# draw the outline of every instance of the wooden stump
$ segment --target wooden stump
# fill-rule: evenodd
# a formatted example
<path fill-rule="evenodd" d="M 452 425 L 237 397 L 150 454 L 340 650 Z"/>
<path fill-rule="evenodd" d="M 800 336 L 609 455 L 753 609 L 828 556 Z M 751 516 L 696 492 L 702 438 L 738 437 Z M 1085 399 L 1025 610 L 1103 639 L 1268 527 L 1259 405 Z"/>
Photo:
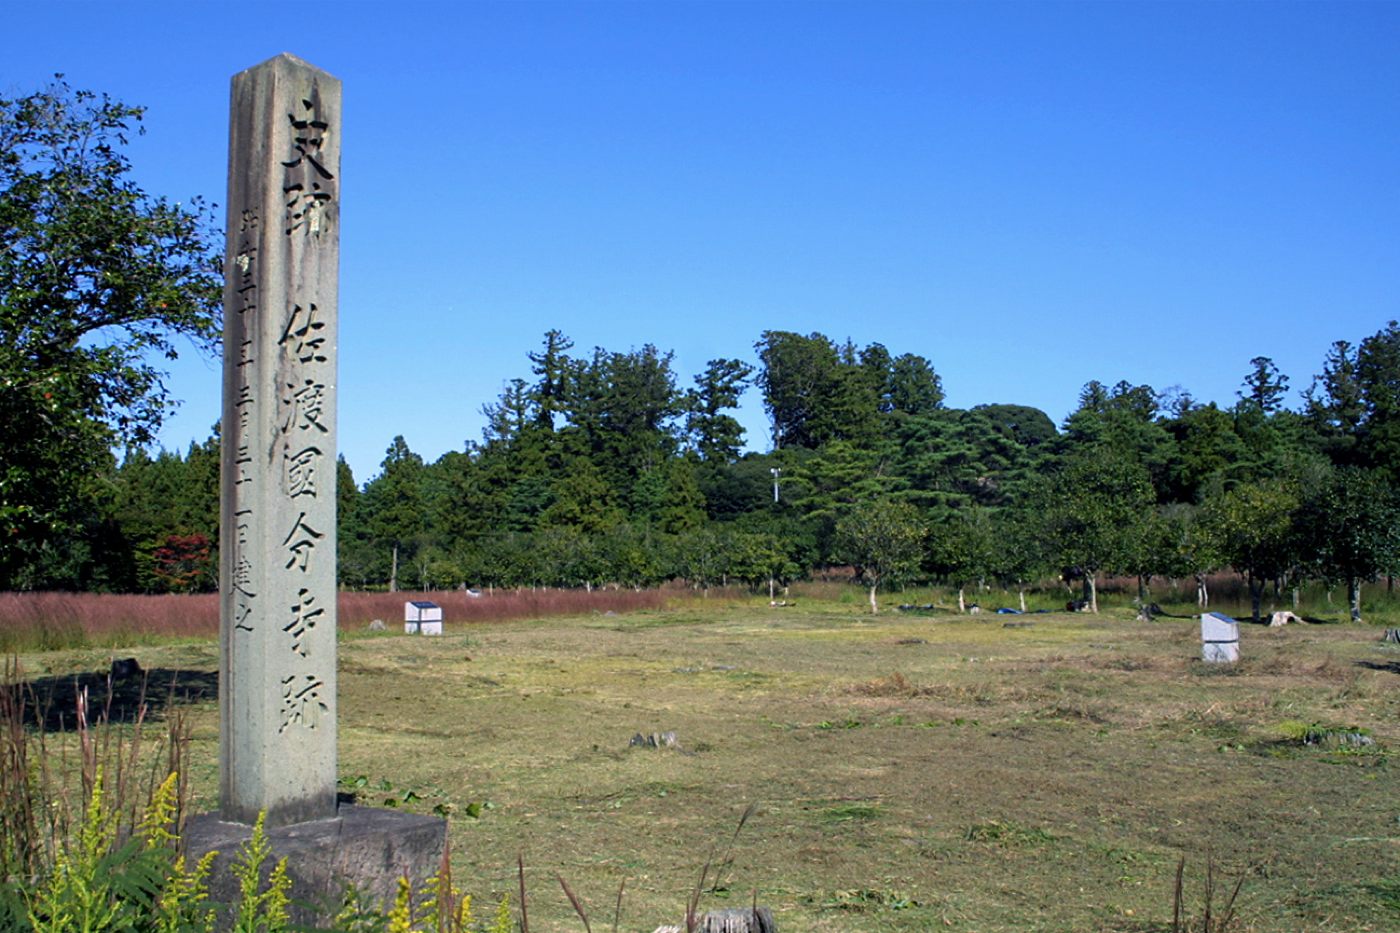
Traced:
<path fill-rule="evenodd" d="M 708 912 L 701 917 L 696 933 L 776 933 L 776 926 L 770 910 L 764 906 L 759 908 L 725 909 Z M 684 933 L 684 927 L 671 925 L 658 927 L 653 933 Z"/>

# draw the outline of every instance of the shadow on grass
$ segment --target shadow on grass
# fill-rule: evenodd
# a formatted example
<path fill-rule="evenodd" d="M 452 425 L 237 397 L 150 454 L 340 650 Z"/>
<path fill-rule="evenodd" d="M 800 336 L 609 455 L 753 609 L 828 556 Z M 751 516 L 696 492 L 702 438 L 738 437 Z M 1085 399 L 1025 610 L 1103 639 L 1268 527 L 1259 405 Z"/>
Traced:
<path fill-rule="evenodd" d="M 1400 675 L 1400 662 L 1376 662 L 1363 660 L 1356 662 L 1358 666 L 1373 670 L 1387 672 Z"/>
<path fill-rule="evenodd" d="M 77 728 L 79 696 L 86 690 L 89 722 L 102 718 L 111 723 L 136 722 L 144 704 L 146 718 L 159 717 L 175 705 L 187 705 L 218 700 L 218 671 L 155 668 L 132 676 L 115 678 L 104 672 L 90 672 L 39 678 L 0 685 L 0 689 L 18 691 L 23 708 L 25 725 L 41 727 L 47 733 L 71 731 Z"/>

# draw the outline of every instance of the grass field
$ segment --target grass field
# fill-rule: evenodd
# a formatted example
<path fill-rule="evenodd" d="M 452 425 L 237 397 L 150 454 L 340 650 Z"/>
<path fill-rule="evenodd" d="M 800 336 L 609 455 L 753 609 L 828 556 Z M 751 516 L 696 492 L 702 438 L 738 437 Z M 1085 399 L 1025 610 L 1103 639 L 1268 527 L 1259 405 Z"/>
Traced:
<path fill-rule="evenodd" d="M 764 601 L 714 600 L 681 608 L 449 627 L 441 639 L 389 633 L 347 635 L 340 646 L 340 769 L 345 785 L 371 804 L 450 810 L 455 877 L 483 900 L 514 889 L 516 855 L 525 858 L 532 930 L 582 930 L 554 876 L 560 873 L 590 906 L 594 929 L 610 929 L 618 886 L 626 879 L 621 929 L 646 931 L 678 918 L 707 858 L 727 863 L 700 907 L 768 905 L 782 931 L 1169 931 L 1177 859 L 1186 857 L 1186 905 L 1199 916 L 1208 861 L 1218 868 L 1216 910 L 1242 875 L 1240 931 L 1400 930 L 1400 650 L 1381 644 L 1379 628 L 1336 624 L 1243 629 L 1243 662 L 1232 670 L 1202 666 L 1194 620 L 1129 621 L 1131 615 L 865 615 L 856 601 L 773 609 Z M 215 805 L 218 711 L 208 700 L 190 709 L 195 783 L 205 809 Z M 211 641 L 146 646 L 136 652 L 145 667 L 209 673 L 217 668 L 217 646 Z M 20 659 L 31 678 L 104 668 L 110 653 L 89 649 L 28 654 Z M 678 748 L 629 747 L 633 734 L 675 731 Z M 1353 747 L 1337 735 L 1358 729 L 1375 743 Z M 755 813 L 727 851 L 737 823 L 750 804 Z"/>

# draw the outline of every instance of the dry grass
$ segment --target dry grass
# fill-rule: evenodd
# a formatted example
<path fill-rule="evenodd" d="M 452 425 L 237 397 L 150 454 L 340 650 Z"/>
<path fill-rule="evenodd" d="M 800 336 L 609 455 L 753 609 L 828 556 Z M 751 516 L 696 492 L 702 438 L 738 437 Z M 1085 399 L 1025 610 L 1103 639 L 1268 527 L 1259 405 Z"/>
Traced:
<path fill-rule="evenodd" d="M 121 646 L 167 640 L 217 637 L 219 623 L 219 602 L 216 594 L 180 595 L 142 595 L 0 592 L 0 653 L 96 646 Z M 498 590 L 473 597 L 462 591 L 378 593 L 342 592 L 338 598 L 339 623 L 347 631 L 363 629 L 375 618 L 393 626 L 402 622 L 405 601 L 422 599 L 439 603 L 450 620 L 468 623 L 586 613 L 612 613 L 661 608 L 669 599 L 663 591 L 541 589 L 537 590 Z"/>
<path fill-rule="evenodd" d="M 35 647 L 46 648 L 77 647 L 90 644 L 124 645 L 151 639 L 212 637 L 217 635 L 219 622 L 218 596 L 212 594 L 190 595 L 138 595 L 0 592 L 0 652 L 10 653 Z"/>
<path fill-rule="evenodd" d="M 582 929 L 555 873 L 589 904 L 607 903 L 626 879 L 625 927 L 639 929 L 680 922 L 702 864 L 725 851 L 740 815 L 754 807 L 719 891 L 707 891 L 699 906 L 772 906 L 780 929 L 804 931 L 1166 931 L 1172 929 L 1176 867 L 1186 858 L 1184 913 L 1199 916 L 1207 866 L 1232 882 L 1244 873 L 1235 931 L 1396 930 L 1400 847 L 1395 750 L 1400 748 L 1400 652 L 1380 645 L 1376 629 L 1339 625 L 1243 630 L 1244 663 L 1227 671 L 1201 665 L 1194 622 L 1040 615 L 1030 627 L 1004 628 L 996 618 L 866 616 L 859 606 L 772 610 L 762 602 L 449 627 L 442 639 L 386 633 L 341 643 L 340 752 L 343 775 L 368 777 L 372 804 L 413 791 L 412 807 L 452 806 L 453 876 L 484 899 L 516 890 L 516 856 L 523 854 L 534 931 Z M 217 714 L 210 704 L 193 709 L 195 788 L 212 807 Z M 1298 722 L 1366 729 L 1377 745 L 1353 750 L 1315 748 L 1279 741 Z M 213 645 L 152 647 L 146 667 L 207 669 L 214 664 Z M 26 657 L 29 670 L 80 669 L 99 657 L 91 650 Z M 630 748 L 631 735 L 672 730 L 678 748 Z"/>

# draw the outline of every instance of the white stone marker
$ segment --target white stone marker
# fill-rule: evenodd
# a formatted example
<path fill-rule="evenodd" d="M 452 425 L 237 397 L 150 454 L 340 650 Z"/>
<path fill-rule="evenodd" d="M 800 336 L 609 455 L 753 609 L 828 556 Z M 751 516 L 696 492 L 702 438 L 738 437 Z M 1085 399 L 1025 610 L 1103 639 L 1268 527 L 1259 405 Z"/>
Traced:
<path fill-rule="evenodd" d="M 336 382 L 341 84 L 337 79 L 285 53 L 232 77 L 226 259 L 221 524 L 221 810 L 224 820 L 251 824 L 265 810 L 269 825 L 284 825 L 336 815 Z"/>
<path fill-rule="evenodd" d="M 430 601 L 410 601 L 405 603 L 405 634 L 441 635 L 443 614 L 440 606 Z"/>
<path fill-rule="evenodd" d="M 1206 662 L 1217 663 L 1236 663 L 1239 659 L 1239 631 L 1238 624 L 1234 619 L 1215 612 L 1201 613 L 1202 660 Z"/>

